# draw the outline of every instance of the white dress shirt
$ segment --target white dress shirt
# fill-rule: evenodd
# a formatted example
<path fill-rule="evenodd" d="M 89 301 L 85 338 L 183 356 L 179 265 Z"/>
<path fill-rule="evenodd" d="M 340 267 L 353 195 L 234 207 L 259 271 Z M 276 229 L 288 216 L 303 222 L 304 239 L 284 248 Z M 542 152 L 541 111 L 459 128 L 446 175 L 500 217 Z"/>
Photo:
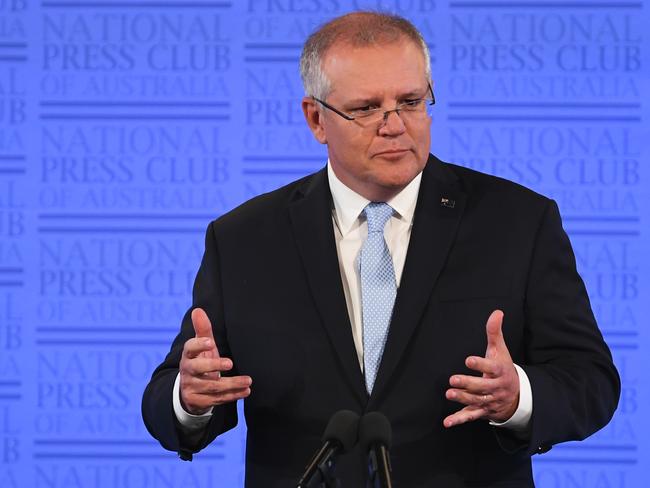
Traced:
<path fill-rule="evenodd" d="M 363 331 L 359 269 L 357 265 L 358 255 L 367 236 L 367 224 L 363 210 L 370 201 L 347 187 L 337 178 L 328 160 L 327 170 L 330 189 L 333 199 L 332 218 L 340 272 L 348 311 L 352 327 L 352 333 L 360 367 L 363 371 Z M 422 174 L 420 173 L 399 193 L 387 202 L 394 210 L 394 214 L 386 224 L 384 234 L 393 262 L 397 287 L 399 288 L 412 228 L 413 220 Z M 516 365 L 520 386 L 520 398 L 518 407 L 514 415 L 504 423 L 490 422 L 494 426 L 505 427 L 520 432 L 526 430 L 532 414 L 532 393 L 529 381 L 523 369 Z M 186 428 L 194 430 L 204 425 L 210 419 L 211 411 L 201 415 L 191 415 L 184 410 L 180 402 L 180 378 L 178 375 L 174 384 L 173 399 L 174 410 L 179 421 Z"/>

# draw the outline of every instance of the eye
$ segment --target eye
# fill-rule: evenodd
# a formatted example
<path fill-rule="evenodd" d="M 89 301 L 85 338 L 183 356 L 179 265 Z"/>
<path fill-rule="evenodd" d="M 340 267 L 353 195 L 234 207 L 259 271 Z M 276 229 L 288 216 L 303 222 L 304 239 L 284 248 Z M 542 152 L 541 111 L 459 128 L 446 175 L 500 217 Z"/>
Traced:
<path fill-rule="evenodd" d="M 400 104 L 403 108 L 410 109 L 418 108 L 423 101 L 423 99 L 414 99 L 412 100 L 406 100 L 404 101 Z"/>
<path fill-rule="evenodd" d="M 352 109 L 351 111 L 354 112 L 360 113 L 372 111 L 377 109 L 377 106 L 373 105 L 364 105 L 366 106 L 357 107 Z"/>

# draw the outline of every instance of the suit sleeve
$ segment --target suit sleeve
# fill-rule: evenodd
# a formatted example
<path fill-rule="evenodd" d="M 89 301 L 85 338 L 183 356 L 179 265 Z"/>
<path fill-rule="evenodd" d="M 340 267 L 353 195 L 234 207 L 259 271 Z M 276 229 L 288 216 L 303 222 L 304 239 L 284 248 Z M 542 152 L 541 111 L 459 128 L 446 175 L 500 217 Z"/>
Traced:
<path fill-rule="evenodd" d="M 577 272 L 575 259 L 569 239 L 563 229 L 557 205 L 549 199 L 540 224 L 534 246 L 527 283 L 525 302 L 525 361 L 522 365 L 532 385 L 533 408 L 528 439 L 525 448 L 530 454 L 547 452 L 555 443 L 572 440 L 582 440 L 607 424 L 616 409 L 620 393 L 620 380 L 609 350 L 596 324 L 584 284 Z"/>
<path fill-rule="evenodd" d="M 187 434 L 179 423 L 173 410 L 172 393 L 175 379 L 179 371 L 179 365 L 184 343 L 195 335 L 190 315 L 193 309 L 199 307 L 205 310 L 210 320 L 219 352 L 222 357 L 231 357 L 223 316 L 222 290 L 218 268 L 219 258 L 213 222 L 208 227 L 205 240 L 205 249 L 201 264 L 194 283 L 192 307 L 186 312 L 182 320 L 181 328 L 164 360 L 155 370 L 143 394 L 142 405 L 142 414 L 145 425 L 152 436 L 158 440 L 165 449 L 177 451 L 182 460 L 192 460 L 192 455 L 205 447 L 220 434 L 234 427 L 237 423 L 236 403 L 231 403 L 215 407 L 211 418 L 207 426 L 196 435 Z M 233 369 L 227 375 L 238 375 L 235 364 Z"/>

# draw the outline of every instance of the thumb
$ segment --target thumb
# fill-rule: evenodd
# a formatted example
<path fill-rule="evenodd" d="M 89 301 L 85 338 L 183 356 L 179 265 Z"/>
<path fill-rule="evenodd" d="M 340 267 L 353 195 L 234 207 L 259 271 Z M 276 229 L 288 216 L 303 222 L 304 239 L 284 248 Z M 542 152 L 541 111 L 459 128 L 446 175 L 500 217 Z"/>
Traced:
<path fill-rule="evenodd" d="M 486 324 L 487 343 L 486 356 L 488 358 L 494 358 L 504 351 L 509 354 L 507 349 L 502 331 L 502 324 L 504 313 L 500 310 L 494 310 L 489 317 Z"/>
<path fill-rule="evenodd" d="M 202 338 L 211 339 L 215 346 L 213 351 L 207 351 L 201 354 L 205 357 L 219 357 L 218 351 L 216 347 L 216 343 L 214 339 L 212 327 L 209 319 L 205 311 L 200 308 L 195 308 L 191 314 L 192 323 L 195 331 L 195 336 L 198 338 Z"/>

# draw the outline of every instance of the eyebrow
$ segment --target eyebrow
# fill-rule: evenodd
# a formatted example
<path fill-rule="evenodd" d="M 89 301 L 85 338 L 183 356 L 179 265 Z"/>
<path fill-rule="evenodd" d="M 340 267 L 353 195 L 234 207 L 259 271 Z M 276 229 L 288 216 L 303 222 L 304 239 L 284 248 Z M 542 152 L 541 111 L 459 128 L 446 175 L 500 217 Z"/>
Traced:
<path fill-rule="evenodd" d="M 421 93 L 421 89 L 418 89 L 412 90 L 401 95 L 400 96 L 401 99 L 406 98 L 421 97 L 425 97 L 428 93 L 428 87 L 427 87 L 425 88 L 424 89 L 424 94 Z"/>
<path fill-rule="evenodd" d="M 375 103 L 379 105 L 380 103 L 379 97 L 373 96 L 367 97 L 360 97 L 344 102 L 345 106 L 350 106 L 362 104 Z M 421 98 L 426 97 L 428 91 L 426 87 L 424 90 L 424 94 L 421 93 L 422 89 L 416 89 L 410 90 L 398 96 L 398 100 L 401 100 L 409 98 Z"/>
<path fill-rule="evenodd" d="M 358 98 L 347 101 L 346 101 L 342 104 L 347 107 L 364 105 L 369 104 L 373 104 L 380 105 L 380 103 L 379 98 L 375 97 L 369 97 L 365 98 L 361 97 L 359 98 Z"/>

